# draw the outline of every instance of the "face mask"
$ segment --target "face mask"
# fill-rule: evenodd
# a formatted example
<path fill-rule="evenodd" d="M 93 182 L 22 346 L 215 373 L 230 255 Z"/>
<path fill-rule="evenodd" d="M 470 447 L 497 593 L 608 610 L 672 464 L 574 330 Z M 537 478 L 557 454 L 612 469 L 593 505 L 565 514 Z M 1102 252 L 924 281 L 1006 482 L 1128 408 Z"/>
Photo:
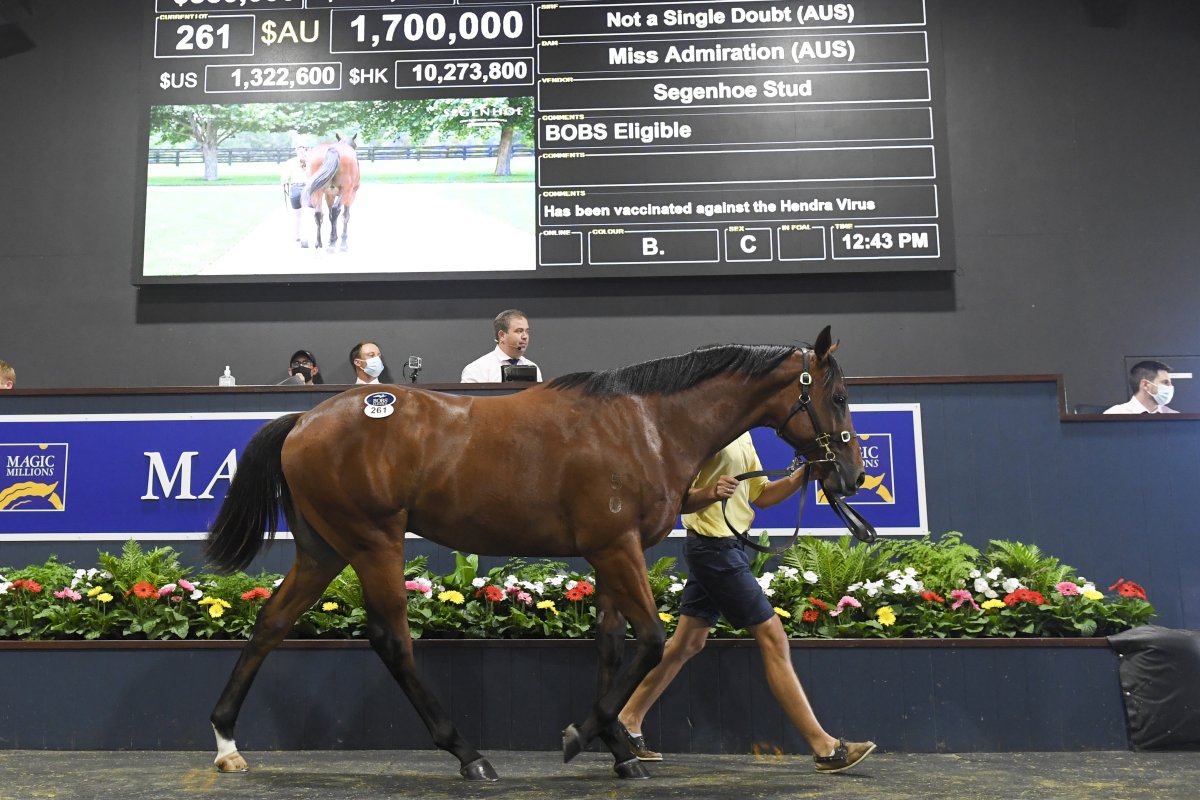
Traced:
<path fill-rule="evenodd" d="M 312 377 L 311 368 L 299 366 L 292 369 L 292 373 L 301 375 L 304 378 L 305 382 L 311 381 Z"/>
<path fill-rule="evenodd" d="M 1173 385 L 1165 384 L 1158 387 L 1157 391 L 1150 394 L 1158 406 L 1168 405 L 1173 397 Z"/>
<path fill-rule="evenodd" d="M 365 373 L 374 378 L 379 376 L 384 371 L 384 365 L 382 359 L 377 356 L 366 360 L 363 370 Z"/>

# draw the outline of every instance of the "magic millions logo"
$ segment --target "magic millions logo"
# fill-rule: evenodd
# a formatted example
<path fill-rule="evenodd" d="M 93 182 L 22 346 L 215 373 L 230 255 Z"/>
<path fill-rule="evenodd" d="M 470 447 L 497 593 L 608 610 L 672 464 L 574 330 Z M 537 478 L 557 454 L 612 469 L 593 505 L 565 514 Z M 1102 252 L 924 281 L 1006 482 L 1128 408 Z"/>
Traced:
<path fill-rule="evenodd" d="M 895 472 L 893 461 L 892 433 L 858 435 L 866 477 L 864 483 L 849 501 L 854 505 L 895 504 L 895 492 L 894 488 Z M 818 502 L 827 503 L 824 492 L 818 487 Z"/>
<path fill-rule="evenodd" d="M 55 444 L 0 444 L 0 512 L 21 511 L 65 511 L 67 460 L 67 443 Z"/>

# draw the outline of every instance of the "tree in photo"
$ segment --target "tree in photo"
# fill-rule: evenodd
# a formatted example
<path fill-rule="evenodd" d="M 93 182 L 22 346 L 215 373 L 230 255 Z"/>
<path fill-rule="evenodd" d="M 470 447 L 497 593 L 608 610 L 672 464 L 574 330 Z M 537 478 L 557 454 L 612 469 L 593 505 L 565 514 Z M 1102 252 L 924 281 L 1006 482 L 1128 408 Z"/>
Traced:
<path fill-rule="evenodd" d="M 152 135 L 167 144 L 185 144 L 194 141 L 199 147 L 203 157 L 205 181 L 215 181 L 218 177 L 218 149 L 223 142 L 240 133 L 251 132 L 277 132 L 293 129 L 298 115 L 298 107 L 288 104 L 247 104 L 243 105 L 185 105 L 155 106 L 151 108 L 150 123 Z"/>

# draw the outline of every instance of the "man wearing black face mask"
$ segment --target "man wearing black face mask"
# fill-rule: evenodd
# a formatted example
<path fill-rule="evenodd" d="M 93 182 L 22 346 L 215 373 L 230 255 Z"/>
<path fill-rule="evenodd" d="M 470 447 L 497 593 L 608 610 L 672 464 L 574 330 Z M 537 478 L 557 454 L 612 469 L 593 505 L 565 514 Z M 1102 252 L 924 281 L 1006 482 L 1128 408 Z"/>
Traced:
<path fill-rule="evenodd" d="M 289 375 L 293 377 L 289 382 L 308 385 L 323 384 L 324 380 L 320 373 L 320 369 L 312 353 L 306 350 L 297 350 L 290 359 L 289 368 Z"/>

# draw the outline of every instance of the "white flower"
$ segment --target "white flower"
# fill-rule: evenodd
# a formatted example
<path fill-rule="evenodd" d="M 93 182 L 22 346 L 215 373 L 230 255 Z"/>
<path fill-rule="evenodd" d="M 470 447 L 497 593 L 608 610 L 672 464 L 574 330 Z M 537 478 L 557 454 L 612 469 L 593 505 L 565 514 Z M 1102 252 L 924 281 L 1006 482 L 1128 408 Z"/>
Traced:
<path fill-rule="evenodd" d="M 873 597 L 877 595 L 884 585 L 884 580 L 879 580 L 877 581 L 867 581 L 864 585 L 868 596 Z"/>
<path fill-rule="evenodd" d="M 198 600 L 204 596 L 204 592 L 197 588 L 190 594 L 190 599 L 194 601 Z"/>
<path fill-rule="evenodd" d="M 805 581 L 811 583 L 817 583 L 819 579 L 818 575 L 815 571 L 808 570 L 803 573 L 802 576 Z"/>
<path fill-rule="evenodd" d="M 1007 578 L 1002 583 L 1002 587 L 1006 593 L 1012 593 L 1021 586 L 1020 581 L 1015 578 Z"/>
<path fill-rule="evenodd" d="M 285 579 L 281 577 L 274 582 L 273 586 L 277 588 L 283 581 Z M 195 585 L 200 585 L 198 584 L 192 584 Z M 195 599 L 197 598 L 192 598 Z"/>
<path fill-rule="evenodd" d="M 765 596 L 770 597 L 774 595 L 775 589 L 763 587 L 763 592 Z"/>
<path fill-rule="evenodd" d="M 901 574 L 898 569 L 889 572 L 885 577 L 889 580 L 895 581 L 900 579 Z"/>
<path fill-rule="evenodd" d="M 904 568 L 904 574 L 910 577 L 917 575 L 915 568 L 909 567 Z"/>
<path fill-rule="evenodd" d="M 764 572 L 757 580 L 761 588 L 765 590 L 769 587 L 774 578 L 774 573 L 770 572 Z"/>
<path fill-rule="evenodd" d="M 990 586 L 987 580 L 981 576 L 974 579 L 974 588 L 977 593 L 984 593 L 990 591 Z"/>
<path fill-rule="evenodd" d="M 678 593 L 682 591 L 685 586 L 681 583 L 677 581 L 671 584 L 667 589 L 672 593 Z"/>
<path fill-rule="evenodd" d="M 487 584 L 487 579 L 481 577 L 477 577 L 472 580 L 472 585 L 476 588 L 481 588 Z"/>
<path fill-rule="evenodd" d="M 0 595 L 6 594 L 12 585 L 12 583 L 1 578 L 4 576 L 0 576 Z"/>
<path fill-rule="evenodd" d="M 996 599 L 998 596 L 997 592 L 989 588 L 983 591 L 984 596 L 989 599 Z"/>
<path fill-rule="evenodd" d="M 578 581 L 574 580 L 570 580 L 566 585 L 566 591 L 570 591 L 578 585 Z"/>
<path fill-rule="evenodd" d="M 857 582 L 852 584 L 847 587 L 847 592 L 852 594 L 857 591 L 863 587 L 863 582 Z"/>
<path fill-rule="evenodd" d="M 891 592 L 898 594 L 903 593 L 907 585 L 903 582 L 895 582 L 891 587 Z"/>
<path fill-rule="evenodd" d="M 1094 583 L 1090 582 L 1086 582 L 1079 587 L 1081 592 L 1096 591 Z"/>
<path fill-rule="evenodd" d="M 995 567 L 987 573 L 987 577 L 991 580 L 996 580 L 1001 577 L 1002 572 L 1000 567 Z"/>
<path fill-rule="evenodd" d="M 566 576 L 561 574 L 556 575 L 551 577 L 546 581 L 552 586 L 557 587 L 561 586 L 563 582 L 566 578 Z"/>
<path fill-rule="evenodd" d="M 975 579 L 981 577 L 981 573 L 978 569 L 974 569 L 970 571 L 968 578 Z"/>
<path fill-rule="evenodd" d="M 514 575 L 509 574 L 506 578 L 504 583 L 506 589 L 518 584 L 518 578 Z"/>

